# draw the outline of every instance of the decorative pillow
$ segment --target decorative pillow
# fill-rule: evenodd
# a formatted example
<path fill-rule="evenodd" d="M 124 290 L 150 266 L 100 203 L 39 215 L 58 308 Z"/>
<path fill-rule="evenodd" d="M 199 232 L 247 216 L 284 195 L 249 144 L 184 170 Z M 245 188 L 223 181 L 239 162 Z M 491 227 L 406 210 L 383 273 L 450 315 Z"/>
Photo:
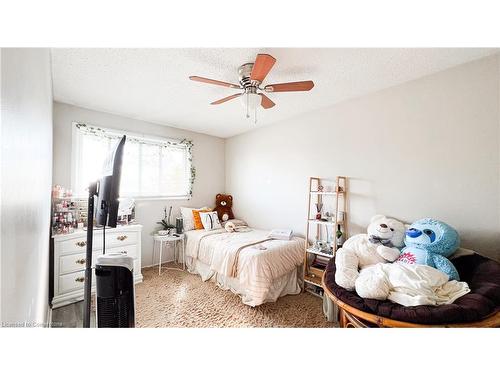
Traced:
<path fill-rule="evenodd" d="M 221 224 L 219 220 L 218 215 L 216 211 L 212 212 L 200 212 L 200 216 L 204 229 L 208 231 L 222 228 Z"/>
<path fill-rule="evenodd" d="M 208 209 L 208 207 L 197 208 L 193 207 L 180 207 L 181 215 L 183 219 L 183 225 L 184 231 L 194 230 L 194 225 L 193 210 L 199 210 Z"/>
<path fill-rule="evenodd" d="M 199 230 L 204 229 L 204 227 L 201 221 L 200 213 L 206 212 L 210 212 L 213 210 L 209 209 L 202 209 L 198 210 L 194 209 L 196 210 L 192 210 L 193 219 L 194 223 L 194 228 L 195 230 Z"/>

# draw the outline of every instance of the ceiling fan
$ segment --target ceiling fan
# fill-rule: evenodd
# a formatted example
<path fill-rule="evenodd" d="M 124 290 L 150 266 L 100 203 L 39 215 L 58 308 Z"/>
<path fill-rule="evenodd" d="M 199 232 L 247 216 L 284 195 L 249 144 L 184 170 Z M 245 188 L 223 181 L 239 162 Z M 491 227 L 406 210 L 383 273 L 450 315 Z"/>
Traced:
<path fill-rule="evenodd" d="M 302 91 L 310 91 L 314 86 L 313 81 L 309 81 L 291 82 L 275 84 L 269 84 L 263 87 L 260 86 L 277 60 L 269 54 L 258 54 L 254 63 L 248 63 L 241 65 L 238 69 L 239 84 L 234 84 L 202 77 L 198 76 L 190 76 L 189 79 L 194 81 L 222 86 L 234 89 L 243 90 L 243 92 L 231 95 L 210 103 L 210 104 L 215 105 L 221 104 L 233 99 L 240 97 L 247 111 L 246 116 L 249 119 L 251 110 L 255 112 L 255 122 L 257 122 L 257 108 L 260 104 L 265 110 L 274 107 L 275 103 L 267 96 L 263 93 Z"/>

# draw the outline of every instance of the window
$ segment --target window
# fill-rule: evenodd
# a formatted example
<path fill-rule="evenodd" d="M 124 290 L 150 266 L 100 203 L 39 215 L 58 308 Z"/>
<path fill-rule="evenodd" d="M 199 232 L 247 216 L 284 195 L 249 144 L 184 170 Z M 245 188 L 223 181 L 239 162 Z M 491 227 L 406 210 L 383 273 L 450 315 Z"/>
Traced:
<path fill-rule="evenodd" d="M 120 191 L 120 197 L 167 197 L 190 198 L 192 193 L 192 185 L 194 181 L 195 170 L 192 165 L 191 142 L 186 140 L 173 140 L 162 138 L 145 137 L 130 133 L 90 126 L 86 124 L 73 123 L 73 149 L 72 188 L 76 196 L 87 196 L 86 190 L 90 182 L 98 179 L 101 172 L 101 167 L 106 157 L 124 133 L 127 137 L 124 152 Z"/>

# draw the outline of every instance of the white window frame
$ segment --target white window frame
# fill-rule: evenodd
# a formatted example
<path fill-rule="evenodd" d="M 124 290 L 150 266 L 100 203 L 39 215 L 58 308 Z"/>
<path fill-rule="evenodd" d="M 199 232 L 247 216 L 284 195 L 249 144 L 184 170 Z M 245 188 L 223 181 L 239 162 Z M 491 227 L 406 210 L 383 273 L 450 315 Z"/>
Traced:
<path fill-rule="evenodd" d="M 133 198 L 136 200 L 171 200 L 175 199 L 182 200 L 191 200 L 196 171 L 193 165 L 192 149 L 193 145 L 192 141 L 185 139 L 176 139 L 136 133 L 122 130 L 106 128 L 89 124 L 84 122 L 78 122 L 74 121 L 72 124 L 72 144 L 71 167 L 71 188 L 75 193 L 77 189 L 78 160 L 80 152 L 81 142 L 81 138 L 78 133 L 82 131 L 79 128 L 83 126 L 92 130 L 104 132 L 110 136 L 118 139 L 124 135 L 126 135 L 128 139 L 132 138 L 136 141 L 148 143 L 164 143 L 166 146 L 186 148 L 187 161 L 186 165 L 188 178 L 188 190 L 187 194 L 179 195 L 158 195 L 122 196 L 119 198 Z"/>

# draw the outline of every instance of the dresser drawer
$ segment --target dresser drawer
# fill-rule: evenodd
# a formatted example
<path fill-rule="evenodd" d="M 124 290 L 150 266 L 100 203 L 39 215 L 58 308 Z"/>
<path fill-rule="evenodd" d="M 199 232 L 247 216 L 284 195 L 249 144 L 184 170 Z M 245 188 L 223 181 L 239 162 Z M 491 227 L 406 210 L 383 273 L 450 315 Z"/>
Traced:
<path fill-rule="evenodd" d="M 86 237 L 82 236 L 83 237 L 62 241 L 56 242 L 56 246 L 57 246 L 61 254 L 70 254 L 78 252 L 78 253 L 86 251 L 86 243 L 87 245 Z M 95 242 L 93 245 L 93 249 L 97 249 Z M 102 242 L 100 245 L 102 246 Z"/>
<path fill-rule="evenodd" d="M 85 266 L 86 253 L 85 252 L 79 253 L 67 255 L 64 255 L 59 258 L 59 274 L 64 274 L 84 270 Z M 94 251 L 92 255 L 92 266 L 94 266 L 97 256 L 101 254 L 101 251 Z"/>
<path fill-rule="evenodd" d="M 138 240 L 138 236 L 137 232 L 120 232 L 118 233 L 106 233 L 105 239 L 106 241 L 106 249 L 117 247 L 121 247 L 126 246 L 133 245 L 137 244 Z M 98 248 L 102 248 L 102 233 L 99 233 L 94 236 L 94 243 L 100 247 Z"/>
<path fill-rule="evenodd" d="M 60 294 L 66 293 L 77 290 L 81 289 L 83 292 L 84 286 L 84 279 L 85 271 L 79 271 L 81 272 L 76 272 L 69 274 L 59 276 L 58 290 Z M 92 284 L 95 288 L 95 276 L 93 272 L 92 279 Z"/>
<path fill-rule="evenodd" d="M 136 245 L 122 246 L 110 248 L 108 248 L 106 244 L 106 253 L 121 253 L 126 254 L 135 258 L 137 257 L 137 247 Z"/>
<path fill-rule="evenodd" d="M 127 232 L 116 232 L 106 233 L 106 247 L 107 249 L 132 245 L 136 245 L 138 242 L 138 233 L 129 231 Z M 58 247 L 61 254 L 72 254 L 78 252 L 85 251 L 87 242 L 86 236 L 83 236 L 71 239 L 57 242 L 56 245 Z M 98 233 L 94 233 L 93 240 L 93 250 L 102 249 L 103 241 L 102 231 Z"/>

